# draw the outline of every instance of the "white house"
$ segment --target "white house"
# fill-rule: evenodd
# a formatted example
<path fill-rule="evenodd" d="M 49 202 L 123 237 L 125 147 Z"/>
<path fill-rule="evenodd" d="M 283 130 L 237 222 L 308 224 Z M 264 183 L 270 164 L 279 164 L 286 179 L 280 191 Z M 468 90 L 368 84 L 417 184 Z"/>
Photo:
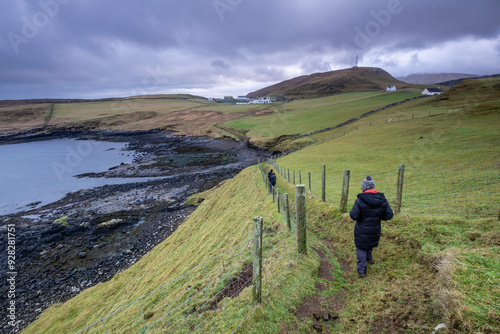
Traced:
<path fill-rule="evenodd" d="M 440 88 L 426 88 L 422 91 L 422 95 L 431 95 L 429 96 L 435 95 L 439 95 L 445 91 L 439 87 Z"/>
<path fill-rule="evenodd" d="M 261 104 L 272 103 L 271 99 L 269 98 L 271 97 L 260 97 L 260 98 L 252 100 L 251 102 L 250 100 L 250 103 L 257 104 Z"/>
<path fill-rule="evenodd" d="M 396 86 L 394 85 L 391 87 L 387 86 L 386 88 L 386 92 L 395 91 L 397 90 Z"/>

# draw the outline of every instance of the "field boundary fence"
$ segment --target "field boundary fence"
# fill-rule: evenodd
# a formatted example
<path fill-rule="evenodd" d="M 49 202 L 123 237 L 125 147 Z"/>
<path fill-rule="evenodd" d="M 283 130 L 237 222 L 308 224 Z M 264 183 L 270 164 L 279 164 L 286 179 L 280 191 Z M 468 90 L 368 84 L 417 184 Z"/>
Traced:
<path fill-rule="evenodd" d="M 468 218 L 484 217 L 489 218 L 496 217 L 500 222 L 500 159 L 500 155 L 489 156 L 481 161 L 463 159 L 457 162 L 444 162 L 432 165 L 416 166 L 408 166 L 402 165 L 389 171 L 366 171 L 366 173 L 353 175 L 350 170 L 338 171 L 334 176 L 325 164 L 314 170 L 322 172 L 314 175 L 309 172 L 291 169 L 277 163 L 275 159 L 285 155 L 280 155 L 269 159 L 268 163 L 286 180 L 291 184 L 306 183 L 307 191 L 319 198 L 324 202 L 329 201 L 339 208 L 341 212 L 348 212 L 354 203 L 356 196 L 360 191 L 361 182 L 368 174 L 373 176 L 377 189 L 384 193 L 395 213 L 400 213 L 416 215 L 461 216 Z"/>
<path fill-rule="evenodd" d="M 269 295 L 281 283 L 303 254 L 307 252 L 305 188 L 297 187 L 297 193 L 290 199 L 287 194 L 276 195 L 273 191 L 273 197 L 281 218 L 276 222 L 269 224 L 260 217 L 253 217 L 254 227 L 238 245 L 193 268 L 163 285 L 136 299 L 80 330 L 75 334 L 106 333 L 143 333 L 161 330 L 166 333 L 234 333 L 252 313 L 256 305 L 266 302 Z M 259 162 L 259 168 L 264 179 L 264 185 L 269 185 L 263 169 Z"/>

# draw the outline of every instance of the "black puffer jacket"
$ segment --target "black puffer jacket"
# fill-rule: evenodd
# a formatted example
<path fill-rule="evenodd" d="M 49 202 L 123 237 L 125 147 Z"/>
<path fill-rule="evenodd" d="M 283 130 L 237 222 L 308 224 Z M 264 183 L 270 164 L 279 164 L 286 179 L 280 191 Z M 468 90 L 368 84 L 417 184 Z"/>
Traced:
<path fill-rule="evenodd" d="M 390 220 L 393 216 L 393 212 L 383 193 L 374 193 L 366 192 L 358 195 L 354 205 L 350 212 L 350 217 L 357 222 L 356 223 L 354 232 L 355 240 L 355 245 L 359 248 L 368 250 L 378 246 L 381 233 L 381 220 Z"/>

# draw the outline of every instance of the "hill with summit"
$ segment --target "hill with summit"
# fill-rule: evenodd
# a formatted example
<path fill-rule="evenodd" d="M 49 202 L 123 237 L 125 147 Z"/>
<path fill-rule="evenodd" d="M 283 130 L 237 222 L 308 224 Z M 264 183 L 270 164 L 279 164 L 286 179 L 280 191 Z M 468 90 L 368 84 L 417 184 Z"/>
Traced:
<path fill-rule="evenodd" d="M 412 85 L 398 80 L 381 68 L 365 67 L 355 67 L 347 69 L 318 73 L 296 77 L 256 91 L 248 94 L 247 97 L 254 98 L 264 96 L 282 97 L 291 99 L 327 96 L 335 94 L 359 91 L 367 91 L 382 90 L 389 86 L 395 85 L 398 89 L 411 86 Z"/>

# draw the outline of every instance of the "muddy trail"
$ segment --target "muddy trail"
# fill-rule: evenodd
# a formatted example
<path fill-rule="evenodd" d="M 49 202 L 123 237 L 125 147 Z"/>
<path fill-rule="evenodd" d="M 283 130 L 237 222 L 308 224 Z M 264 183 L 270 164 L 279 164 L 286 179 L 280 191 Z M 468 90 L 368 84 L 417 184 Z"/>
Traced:
<path fill-rule="evenodd" d="M 116 166 L 103 173 L 89 173 L 78 177 L 131 177 L 131 183 L 104 186 L 91 189 L 83 189 L 68 194 L 62 199 L 39 208 L 0 217 L 0 242 L 2 249 L 0 264 L 4 274 L 0 287 L 0 295 L 6 296 L 15 288 L 15 298 L 11 299 L 2 297 L 0 304 L 1 333 L 16 333 L 33 321 L 44 310 L 53 304 L 66 301 L 85 289 L 108 280 L 117 273 L 129 267 L 174 232 L 195 208 L 184 204 L 185 200 L 191 195 L 206 190 L 235 175 L 242 169 L 268 157 L 268 152 L 248 148 L 245 144 L 232 141 L 215 140 L 204 137 L 181 137 L 160 131 L 128 132 L 96 131 L 55 131 L 48 133 L 2 138 L 0 144 L 59 138 L 75 138 L 128 143 L 127 149 L 134 153 L 133 163 Z M 15 267 L 9 268 L 7 247 L 9 239 L 9 226 L 15 226 Z M 10 313 L 7 309 L 11 300 L 15 301 L 15 329 L 8 325 Z M 155 177 L 148 182 L 134 182 L 134 177 Z"/>

